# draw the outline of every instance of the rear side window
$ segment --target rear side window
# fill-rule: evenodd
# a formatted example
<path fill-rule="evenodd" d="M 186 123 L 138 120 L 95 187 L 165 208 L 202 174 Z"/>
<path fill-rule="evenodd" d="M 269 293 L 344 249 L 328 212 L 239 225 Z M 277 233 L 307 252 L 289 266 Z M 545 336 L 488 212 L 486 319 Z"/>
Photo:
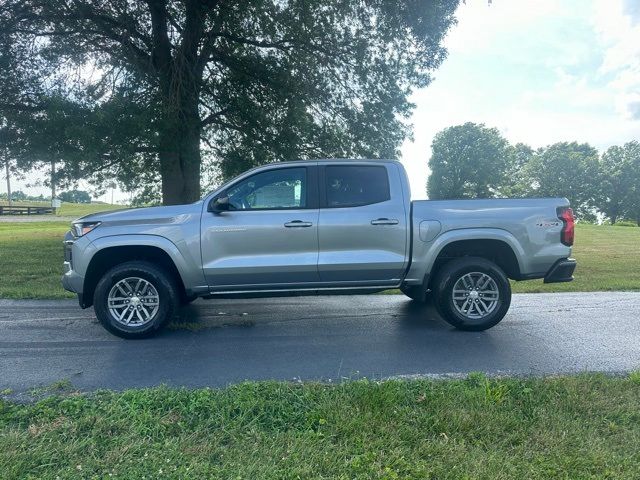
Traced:
<path fill-rule="evenodd" d="M 390 199 L 389 181 L 386 168 L 382 166 L 359 166 L 341 165 L 339 166 L 326 166 L 325 171 L 325 186 L 327 207 L 332 208 L 369 205 L 386 201 Z"/>

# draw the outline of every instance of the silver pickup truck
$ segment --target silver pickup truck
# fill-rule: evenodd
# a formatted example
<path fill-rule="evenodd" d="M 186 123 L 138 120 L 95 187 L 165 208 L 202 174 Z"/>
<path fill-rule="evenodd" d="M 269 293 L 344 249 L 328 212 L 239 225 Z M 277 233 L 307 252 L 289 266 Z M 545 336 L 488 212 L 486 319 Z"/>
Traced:
<path fill-rule="evenodd" d="M 126 338 L 140 338 L 157 332 L 181 305 L 200 297 L 352 293 L 375 292 L 396 288 L 417 302 L 433 301 L 440 315 L 458 329 L 478 331 L 493 327 L 506 315 L 511 299 L 510 280 L 542 279 L 546 282 L 570 282 L 577 262 L 570 258 L 575 223 L 568 201 L 564 198 L 411 201 L 408 177 L 398 161 L 320 160 L 270 164 L 246 172 L 194 204 L 122 210 L 89 215 L 74 221 L 64 240 L 65 253 L 63 287 L 78 294 L 80 307 L 94 306 L 96 316 L 108 331 Z"/>

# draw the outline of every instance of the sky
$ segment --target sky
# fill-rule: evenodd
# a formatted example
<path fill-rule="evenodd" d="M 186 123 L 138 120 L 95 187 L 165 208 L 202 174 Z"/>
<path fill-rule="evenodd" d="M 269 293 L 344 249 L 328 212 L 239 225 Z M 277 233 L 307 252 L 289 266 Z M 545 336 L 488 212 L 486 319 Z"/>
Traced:
<path fill-rule="evenodd" d="M 426 88 L 413 93 L 412 100 L 416 106 L 411 121 L 414 128 L 413 140 L 403 143 L 401 159 L 409 174 L 413 199 L 426 198 L 426 183 L 431 142 L 435 134 L 446 127 L 471 121 L 498 128 L 511 143 L 522 142 L 536 148 L 560 141 L 588 142 L 600 150 L 640 138 L 640 0 L 492 0 L 466 0 L 457 11 L 458 24 L 452 28 L 445 40 L 449 56 L 434 74 L 432 83 Z M 25 182 L 16 181 L 13 187 L 33 194 L 48 193 L 46 188 L 25 188 Z M 126 195 L 116 191 L 115 200 L 127 200 Z M 110 202 L 111 194 L 107 193 L 101 200 Z M 6 190 L 3 177 L 0 192 Z"/>
<path fill-rule="evenodd" d="M 413 199 L 426 198 L 426 182 L 431 143 L 435 134 L 446 127 L 471 121 L 498 128 L 511 143 L 522 142 L 536 148 L 560 141 L 588 142 L 600 150 L 635 139 L 640 140 L 640 0 L 493 0 L 490 5 L 486 0 L 466 0 L 457 11 L 458 25 L 452 28 L 445 41 L 449 56 L 435 73 L 432 85 L 412 95 L 416 108 L 413 116 L 414 142 L 406 141 L 402 148 L 402 161 L 409 174 Z"/>

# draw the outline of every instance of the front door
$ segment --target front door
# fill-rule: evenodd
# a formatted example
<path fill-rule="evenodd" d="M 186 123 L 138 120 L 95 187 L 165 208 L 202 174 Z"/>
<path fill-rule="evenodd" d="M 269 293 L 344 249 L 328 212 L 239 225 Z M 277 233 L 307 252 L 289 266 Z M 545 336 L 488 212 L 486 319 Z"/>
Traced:
<path fill-rule="evenodd" d="M 307 166 L 277 166 L 244 178 L 229 187 L 216 197 L 228 197 L 228 211 L 217 213 L 203 213 L 201 230 L 203 267 L 205 275 L 211 290 L 241 290 L 296 287 L 320 281 L 317 269 L 318 251 L 318 218 L 316 165 Z"/>

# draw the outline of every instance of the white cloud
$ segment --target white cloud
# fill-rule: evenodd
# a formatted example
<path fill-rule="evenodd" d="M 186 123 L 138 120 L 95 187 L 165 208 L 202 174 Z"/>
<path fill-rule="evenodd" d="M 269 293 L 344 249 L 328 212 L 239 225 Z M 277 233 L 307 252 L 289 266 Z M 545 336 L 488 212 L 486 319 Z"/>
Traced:
<path fill-rule="evenodd" d="M 640 120 L 640 113 L 638 109 L 640 86 L 640 20 L 640 2 L 625 0 L 617 2 L 598 0 L 593 5 L 592 22 L 598 36 L 598 40 L 604 48 L 604 58 L 598 72 L 602 76 L 611 77 L 608 86 L 615 94 L 615 104 L 618 111 L 629 118 Z"/>
<path fill-rule="evenodd" d="M 555 0 L 541 0 L 524 2 L 509 0 L 494 0 L 490 3 L 486 0 L 467 0 L 466 3 L 462 3 L 457 12 L 458 24 L 448 36 L 445 43 L 447 48 L 452 55 L 457 53 L 482 50 L 494 46 L 496 37 L 503 35 L 507 31 L 516 32 L 537 21 L 541 18 L 547 18 L 558 13 L 563 8 L 562 3 Z"/>
<path fill-rule="evenodd" d="M 495 1 L 489 7 L 484 0 L 469 0 L 460 7 L 459 23 L 446 42 L 451 54 L 437 73 L 432 85 L 413 96 L 417 106 L 413 119 L 416 141 L 404 143 L 402 159 L 409 173 L 415 198 L 424 198 L 430 145 L 434 134 L 448 126 L 473 121 L 499 128 L 509 141 L 526 143 L 536 148 L 560 141 L 588 142 L 600 150 L 640 137 L 640 6 L 635 13 L 638 21 L 633 22 L 626 0 L 605 0 L 560 2 L 543 0 Z"/>

